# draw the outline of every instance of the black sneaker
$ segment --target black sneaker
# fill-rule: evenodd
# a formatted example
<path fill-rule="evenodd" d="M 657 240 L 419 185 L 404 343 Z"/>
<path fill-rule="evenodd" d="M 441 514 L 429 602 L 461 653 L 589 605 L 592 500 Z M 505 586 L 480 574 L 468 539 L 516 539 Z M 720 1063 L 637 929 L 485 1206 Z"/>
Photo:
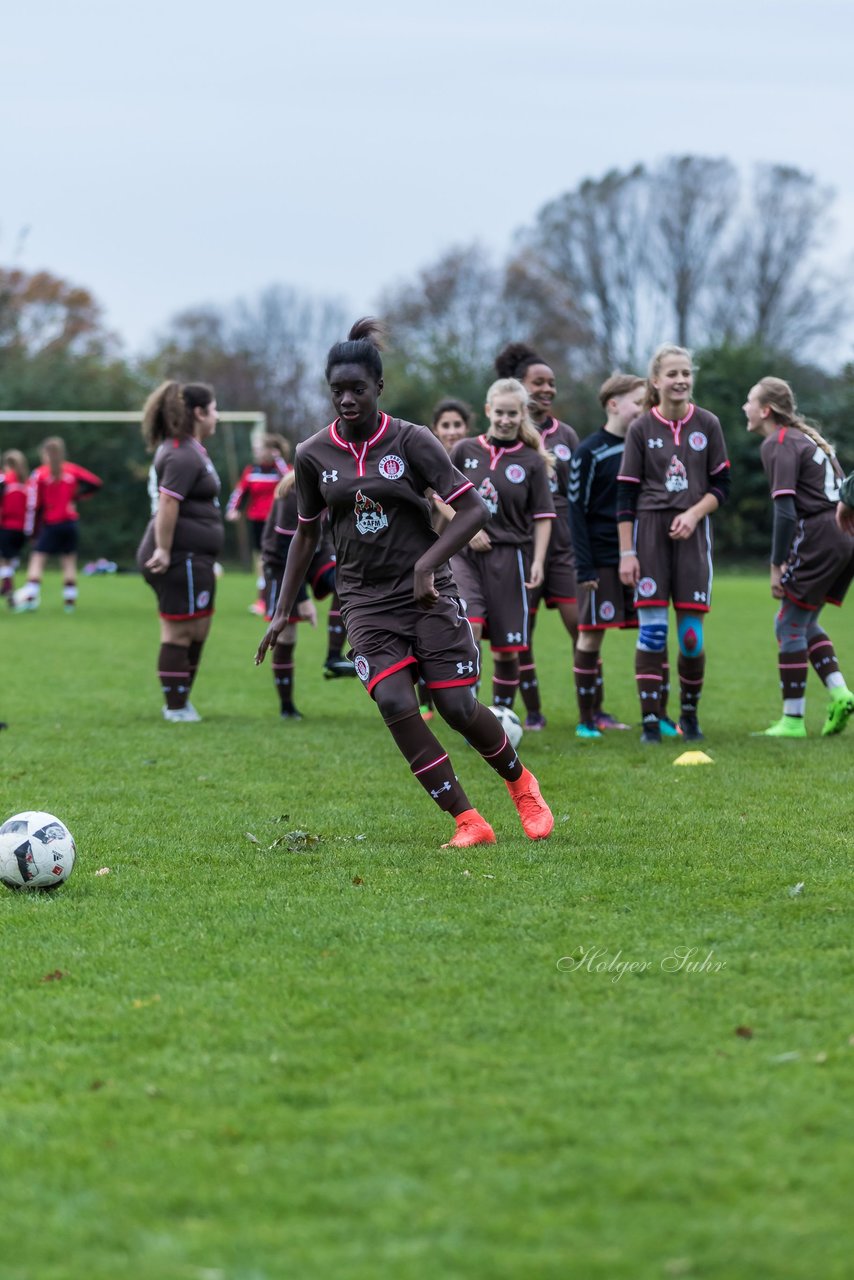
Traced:
<path fill-rule="evenodd" d="M 299 721 L 303 718 L 300 712 L 292 704 L 288 707 L 282 708 L 280 715 L 281 719 Z"/>
<path fill-rule="evenodd" d="M 343 657 L 338 658 L 328 658 L 325 662 L 323 668 L 323 674 L 325 679 L 333 679 L 343 677 L 356 677 L 355 663 Z"/>
<path fill-rule="evenodd" d="M 661 731 L 661 727 L 658 718 L 653 717 L 648 720 L 645 720 L 642 725 L 641 743 L 645 745 L 660 745 L 662 740 Z"/>
<path fill-rule="evenodd" d="M 695 711 L 683 712 L 680 718 L 679 725 L 684 741 L 700 741 L 704 740 L 704 735 L 701 730 L 698 723 L 696 710 Z"/>

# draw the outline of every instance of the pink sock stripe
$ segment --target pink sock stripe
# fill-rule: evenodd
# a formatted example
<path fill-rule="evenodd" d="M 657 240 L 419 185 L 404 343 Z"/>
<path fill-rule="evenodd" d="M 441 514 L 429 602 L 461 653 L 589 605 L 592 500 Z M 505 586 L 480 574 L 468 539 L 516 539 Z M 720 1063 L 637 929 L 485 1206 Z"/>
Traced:
<path fill-rule="evenodd" d="M 508 740 L 506 734 L 504 734 L 502 744 L 496 752 L 492 753 L 481 753 L 483 759 L 487 760 L 492 759 L 501 754 L 501 753 L 508 744 Z"/>
<path fill-rule="evenodd" d="M 448 760 L 448 755 L 446 753 L 435 760 L 417 770 L 413 770 L 413 775 L 416 777 L 425 772 Z"/>
<path fill-rule="evenodd" d="M 689 679 L 680 675 L 680 684 L 686 685 L 701 686 L 704 682 L 703 678 L 697 679 Z"/>
<path fill-rule="evenodd" d="M 166 671 L 158 670 L 158 677 L 186 677 L 189 673 L 189 669 L 181 671 Z"/>
<path fill-rule="evenodd" d="M 644 680 L 650 680 L 660 682 L 662 681 L 662 676 L 657 674 L 649 673 L 636 673 L 635 677 L 637 681 Z"/>
<path fill-rule="evenodd" d="M 808 664 L 805 660 L 797 663 L 778 663 L 779 668 L 783 670 L 807 670 Z"/>
<path fill-rule="evenodd" d="M 518 680 L 508 680 L 493 676 L 493 684 L 501 684 L 510 686 L 514 687 L 518 684 Z"/>
<path fill-rule="evenodd" d="M 811 654 L 815 650 L 822 647 L 833 647 L 832 643 L 828 636 L 815 641 L 809 647 L 809 653 Z"/>
<path fill-rule="evenodd" d="M 272 663 L 272 670 L 276 671 L 293 670 L 295 664 L 291 663 Z"/>

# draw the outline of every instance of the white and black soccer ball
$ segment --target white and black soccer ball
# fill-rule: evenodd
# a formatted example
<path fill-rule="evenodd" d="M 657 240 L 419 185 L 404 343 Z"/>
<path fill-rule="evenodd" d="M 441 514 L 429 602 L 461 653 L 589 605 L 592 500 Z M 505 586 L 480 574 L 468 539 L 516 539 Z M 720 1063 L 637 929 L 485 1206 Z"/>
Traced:
<path fill-rule="evenodd" d="M 523 728 L 522 723 L 517 715 L 512 709 L 499 705 L 491 705 L 489 709 L 499 721 L 504 729 L 510 744 L 514 749 L 518 747 L 523 735 Z"/>
<path fill-rule="evenodd" d="M 51 814 L 35 811 L 26 811 L 9 818 L 0 827 L 0 883 L 12 890 L 53 890 L 66 881 L 72 872 L 76 857 L 76 847 L 73 837 L 63 822 Z"/>

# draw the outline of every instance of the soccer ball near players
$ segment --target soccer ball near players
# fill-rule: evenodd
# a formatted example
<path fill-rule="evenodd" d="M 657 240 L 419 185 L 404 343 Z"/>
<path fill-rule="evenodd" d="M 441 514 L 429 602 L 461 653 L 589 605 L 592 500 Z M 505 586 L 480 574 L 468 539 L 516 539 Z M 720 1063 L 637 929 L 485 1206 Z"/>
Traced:
<path fill-rule="evenodd" d="M 27 811 L 11 817 L 0 826 L 0 882 L 11 890 L 36 889 L 50 892 L 68 879 L 75 865 L 76 849 L 74 840 L 64 823 L 51 814 L 35 811 Z"/>
<path fill-rule="evenodd" d="M 512 709 L 498 705 L 492 705 L 488 708 L 494 714 L 501 724 L 512 747 L 517 748 L 523 735 L 523 727 L 519 718 Z"/>

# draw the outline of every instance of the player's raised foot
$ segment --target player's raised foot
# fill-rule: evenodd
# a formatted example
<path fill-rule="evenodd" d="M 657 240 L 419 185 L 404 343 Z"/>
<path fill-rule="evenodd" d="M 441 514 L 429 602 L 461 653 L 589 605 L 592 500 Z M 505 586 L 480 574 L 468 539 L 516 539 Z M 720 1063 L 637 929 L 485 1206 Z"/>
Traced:
<path fill-rule="evenodd" d="M 541 731 L 546 727 L 547 723 L 546 717 L 540 712 L 529 712 L 526 716 L 524 724 L 525 731 Z"/>
<path fill-rule="evenodd" d="M 699 726 L 696 711 L 688 711 L 683 713 L 680 717 L 679 726 L 682 736 L 685 741 L 700 741 L 704 740 L 704 735 Z"/>
<path fill-rule="evenodd" d="M 528 769 L 523 768 L 522 776 L 517 781 L 506 781 L 506 785 L 519 815 L 525 833 L 531 839 L 545 839 L 552 831 L 554 824 L 552 812 L 542 797 L 537 780 Z"/>
<path fill-rule="evenodd" d="M 263 618 L 266 617 L 266 610 L 265 603 L 259 599 L 254 602 L 253 604 L 248 607 L 248 611 L 252 614 Z"/>
<path fill-rule="evenodd" d="M 355 677 L 356 673 L 355 664 L 348 659 L 341 657 L 335 658 L 327 658 L 323 667 L 323 675 L 325 679 L 332 679 L 344 677 Z"/>
<path fill-rule="evenodd" d="M 456 831 L 451 840 L 440 847 L 445 848 L 462 848 L 485 844 L 492 844 L 496 842 L 495 834 L 489 823 L 474 809 L 469 809 L 455 817 Z"/>
<path fill-rule="evenodd" d="M 281 707 L 280 718 L 284 720 L 297 721 L 301 721 L 303 717 L 293 704 Z"/>
<path fill-rule="evenodd" d="M 601 739 L 603 735 L 592 721 L 578 723 L 575 732 L 576 737 L 583 740 L 594 740 Z"/>
<path fill-rule="evenodd" d="M 673 720 L 668 717 L 662 716 L 659 721 L 660 729 L 662 738 L 675 738 L 681 736 L 682 731 L 678 725 Z"/>
<path fill-rule="evenodd" d="M 605 711 L 600 711 L 595 714 L 594 719 L 594 723 L 597 730 L 601 732 L 613 730 L 622 731 L 629 730 L 631 726 L 620 721 Z"/>
<path fill-rule="evenodd" d="M 166 721 L 171 722 L 193 723 L 200 722 L 202 718 L 190 703 L 181 708 L 169 708 L 164 706 L 162 709 L 163 716 Z"/>
<path fill-rule="evenodd" d="M 431 707 L 426 704 L 421 704 L 419 707 L 419 712 L 423 721 L 431 721 L 434 717 L 434 713 Z"/>
<path fill-rule="evenodd" d="M 780 720 L 765 730 L 751 736 L 765 736 L 779 738 L 792 738 L 803 739 L 807 737 L 807 733 L 804 719 L 800 716 L 783 715 Z"/>
<path fill-rule="evenodd" d="M 649 718 L 645 718 L 642 724 L 642 731 L 640 741 L 642 745 L 660 745 L 662 740 L 662 733 L 659 718 L 651 715 Z"/>
<path fill-rule="evenodd" d="M 826 719 L 821 731 L 823 736 L 833 735 L 842 732 L 854 711 L 854 693 L 844 688 L 830 689 L 831 700 L 827 712 Z"/>

